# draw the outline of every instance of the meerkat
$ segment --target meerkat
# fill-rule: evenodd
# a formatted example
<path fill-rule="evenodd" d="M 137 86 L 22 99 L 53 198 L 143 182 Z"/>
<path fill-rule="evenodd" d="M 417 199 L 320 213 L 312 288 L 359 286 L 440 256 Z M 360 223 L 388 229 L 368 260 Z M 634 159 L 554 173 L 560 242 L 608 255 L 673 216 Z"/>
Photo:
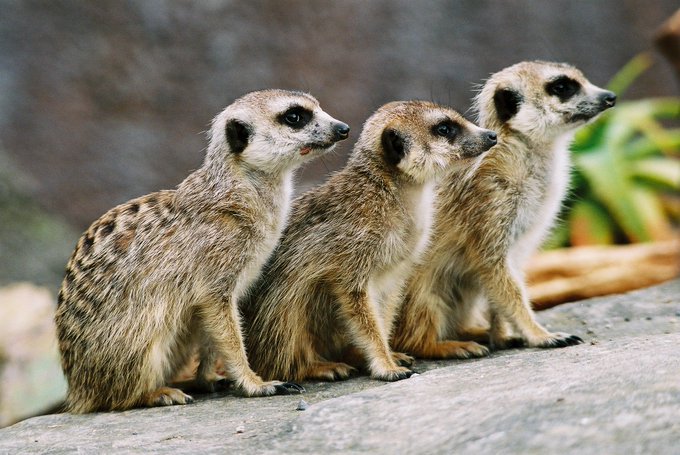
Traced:
<path fill-rule="evenodd" d="M 209 134 L 209 144 L 203 165 L 172 190 L 160 191 L 130 201 L 112 209 L 93 223 L 80 239 L 68 265 L 59 295 L 56 322 L 63 369 L 68 382 L 67 410 L 77 413 L 190 403 L 193 397 L 167 384 L 198 347 L 200 360 L 196 382 L 210 391 L 215 381 L 214 366 L 219 359 L 235 384 L 247 396 L 283 394 L 302 390 L 297 384 L 264 381 L 250 369 L 243 344 L 237 302 L 257 276 L 281 234 L 288 215 L 292 193 L 293 170 L 302 163 L 333 148 L 338 141 L 348 137 L 349 127 L 323 111 L 316 99 L 305 93 L 279 90 L 265 90 L 245 94 L 214 118 Z"/>
<path fill-rule="evenodd" d="M 472 166 L 477 157 L 496 143 L 495 132 L 476 127 L 452 109 L 425 101 L 392 102 L 380 108 L 367 120 L 345 168 L 329 178 L 326 183 L 295 200 L 288 226 L 253 290 L 248 304 L 244 304 L 247 347 L 253 369 L 266 378 L 280 377 L 289 380 L 319 379 L 330 380 L 347 378 L 358 367 L 366 367 L 373 378 L 391 381 L 408 378 L 413 372 L 406 367 L 414 359 L 401 353 L 393 353 L 388 344 L 393 318 L 401 301 L 403 284 L 427 244 L 432 216 L 435 182 L 449 167 L 466 168 Z"/>
<path fill-rule="evenodd" d="M 439 196 L 430 248 L 410 283 L 395 330 L 394 347 L 421 358 L 462 358 L 487 355 L 490 350 L 474 341 L 489 341 L 493 349 L 523 344 L 530 347 L 561 347 L 582 343 L 582 338 L 570 334 L 549 332 L 535 320 L 528 298 L 522 271 L 527 258 L 536 251 L 555 219 L 567 189 L 569 173 L 569 144 L 576 129 L 615 104 L 616 94 L 592 85 L 578 69 L 565 64 L 534 61 L 516 64 L 491 76 L 476 97 L 474 104 L 480 126 L 498 131 L 498 143 L 482 160 L 475 173 L 463 178 L 457 172 L 448 176 L 437 190 Z"/>

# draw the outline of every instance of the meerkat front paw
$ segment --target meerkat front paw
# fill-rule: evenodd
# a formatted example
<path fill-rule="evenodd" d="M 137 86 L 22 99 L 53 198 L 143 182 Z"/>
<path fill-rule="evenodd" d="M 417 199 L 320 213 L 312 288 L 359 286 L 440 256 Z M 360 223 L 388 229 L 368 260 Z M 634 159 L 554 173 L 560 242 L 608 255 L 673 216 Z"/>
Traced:
<path fill-rule="evenodd" d="M 448 351 L 448 358 L 458 358 L 463 359 L 488 356 L 490 352 L 488 347 L 472 341 L 465 342 L 453 341 L 446 341 L 441 343 L 444 351 Z"/>
<path fill-rule="evenodd" d="M 259 386 L 247 389 L 244 388 L 244 393 L 250 397 L 257 397 L 279 395 L 301 394 L 305 391 L 304 387 L 298 384 L 290 382 L 274 381 L 271 381 L 260 384 Z"/>
<path fill-rule="evenodd" d="M 414 363 L 415 359 L 411 356 L 404 353 L 398 352 L 392 352 L 392 357 L 395 363 L 400 366 L 410 366 Z"/>
<path fill-rule="evenodd" d="M 411 377 L 415 372 L 405 367 L 400 366 L 393 369 L 389 369 L 371 374 L 372 378 L 390 382 L 406 379 Z"/>
<path fill-rule="evenodd" d="M 555 333 L 550 333 L 549 336 L 535 340 L 528 341 L 527 344 L 529 347 L 548 348 L 558 348 L 576 345 L 583 343 L 583 339 L 578 336 L 560 332 Z"/>
<path fill-rule="evenodd" d="M 488 356 L 490 352 L 487 347 L 472 341 L 460 341 L 448 340 L 435 343 L 422 348 L 420 353 L 416 352 L 416 355 L 424 358 L 439 359 L 466 359 L 476 357 Z"/>
<path fill-rule="evenodd" d="M 161 387 L 156 390 L 145 395 L 142 400 L 142 404 L 150 407 L 161 406 L 182 405 L 191 403 L 195 400 L 191 396 L 186 394 L 177 388 L 165 387 Z"/>
<path fill-rule="evenodd" d="M 274 385 L 276 393 L 274 394 L 279 395 L 301 394 L 305 391 L 304 387 L 296 383 L 290 382 L 286 382 Z"/>

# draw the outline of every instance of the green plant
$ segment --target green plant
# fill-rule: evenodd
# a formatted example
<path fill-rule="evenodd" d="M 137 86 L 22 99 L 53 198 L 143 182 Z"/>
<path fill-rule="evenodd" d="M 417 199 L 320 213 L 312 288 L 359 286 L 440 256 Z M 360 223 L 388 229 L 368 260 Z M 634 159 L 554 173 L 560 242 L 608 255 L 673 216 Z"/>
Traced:
<path fill-rule="evenodd" d="M 677 126 L 680 115 L 680 97 L 670 97 L 619 102 L 615 108 L 604 113 L 597 120 L 578 131 L 572 146 L 574 169 L 571 194 L 562 216 L 564 223 L 556 230 L 548 243 L 549 247 L 573 245 L 639 242 L 667 239 L 673 235 L 673 225 L 678 223 L 678 214 L 674 213 L 673 206 L 677 206 L 680 193 L 680 130 Z M 627 87 L 652 64 L 651 57 L 644 52 L 631 60 L 611 81 L 608 88 L 621 96 Z"/>

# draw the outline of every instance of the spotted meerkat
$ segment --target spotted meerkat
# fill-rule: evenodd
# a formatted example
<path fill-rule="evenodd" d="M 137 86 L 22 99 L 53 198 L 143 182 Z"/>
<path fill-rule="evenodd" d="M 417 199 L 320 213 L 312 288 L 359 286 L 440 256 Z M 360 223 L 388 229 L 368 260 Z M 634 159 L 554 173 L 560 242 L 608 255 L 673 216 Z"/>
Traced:
<path fill-rule="evenodd" d="M 315 98 L 304 93 L 268 89 L 244 95 L 216 116 L 209 133 L 209 144 L 203 165 L 172 190 L 161 191 L 137 198 L 111 209 L 91 225 L 81 237 L 68 265 L 59 295 L 56 322 L 63 369 L 68 381 L 67 409 L 76 413 L 189 403 L 193 398 L 176 388 L 167 387 L 169 381 L 199 346 L 200 363 L 196 382 L 202 389 L 211 390 L 215 381 L 214 364 L 221 361 L 229 377 L 248 396 L 280 394 L 302 390 L 298 385 L 276 381 L 265 382 L 249 368 L 243 344 L 237 302 L 258 274 L 282 232 L 289 210 L 294 169 L 304 162 L 333 148 L 337 141 L 347 138 L 349 127 L 323 112 Z"/>
<path fill-rule="evenodd" d="M 488 348 L 473 341 L 454 340 L 489 340 L 492 347 L 501 348 L 520 343 L 532 347 L 561 347 L 581 343 L 579 336 L 549 332 L 535 320 L 528 299 L 522 271 L 527 258 L 538 248 L 556 217 L 567 188 L 569 172 L 569 144 L 576 129 L 615 104 L 616 94 L 594 86 L 574 67 L 564 64 L 535 61 L 513 65 L 491 76 L 474 100 L 480 126 L 499 131 L 498 143 L 482 160 L 475 173 L 463 179 L 457 172 L 446 178 L 438 190 L 439 200 L 431 246 L 409 285 L 393 341 L 394 347 L 422 358 L 440 358 L 480 356 L 488 354 Z M 479 311 L 488 304 L 490 312 L 481 324 L 475 322 L 486 311 Z"/>
<path fill-rule="evenodd" d="M 393 353 L 388 344 L 393 317 L 402 298 L 402 286 L 427 245 L 432 215 L 435 182 L 449 167 L 468 168 L 476 161 L 476 157 L 496 143 L 495 133 L 475 126 L 453 110 L 430 102 L 411 101 L 390 103 L 380 108 L 367 120 L 345 168 L 332 176 L 326 183 L 296 199 L 293 205 L 290 222 L 254 289 L 249 303 L 245 305 L 248 353 L 254 370 L 266 378 L 280 377 L 290 381 L 316 378 L 328 380 L 347 378 L 356 367 L 366 366 L 373 378 L 389 381 L 407 378 L 413 373 L 406 366 L 414 359 L 401 353 Z"/>

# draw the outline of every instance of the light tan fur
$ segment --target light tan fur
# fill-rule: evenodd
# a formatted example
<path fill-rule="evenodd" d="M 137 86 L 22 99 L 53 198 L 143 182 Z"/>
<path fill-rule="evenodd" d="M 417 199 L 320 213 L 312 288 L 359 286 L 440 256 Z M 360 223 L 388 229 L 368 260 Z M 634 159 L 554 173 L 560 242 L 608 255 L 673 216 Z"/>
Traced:
<path fill-rule="evenodd" d="M 466 177 L 455 171 L 438 188 L 438 203 L 431 245 L 409 285 L 393 340 L 396 349 L 424 358 L 463 358 L 488 354 L 488 349 L 471 340 L 490 341 L 491 346 L 499 348 L 515 345 L 519 342 L 531 347 L 558 347 L 581 343 L 581 338 L 563 333 L 551 333 L 536 322 L 528 300 L 522 271 L 525 261 L 538 247 L 554 221 L 567 188 L 569 168 L 568 146 L 576 129 L 602 111 L 614 105 L 615 95 L 592 85 L 577 69 L 569 65 L 544 62 L 523 62 L 496 73 L 485 83 L 475 100 L 480 125 L 499 132 L 499 142 L 482 160 L 475 173 Z M 487 303 L 491 311 L 485 317 Z"/>
<path fill-rule="evenodd" d="M 252 396 L 299 391 L 301 387 L 276 381 L 265 382 L 249 368 L 243 343 L 237 301 L 256 278 L 282 232 L 289 211 L 294 167 L 333 147 L 336 141 L 347 137 L 348 127 L 322 111 L 314 98 L 304 93 L 276 90 L 252 92 L 236 100 L 213 120 L 206 157 L 202 167 L 187 177 L 175 190 L 159 191 L 116 206 L 92 224 L 81 237 L 67 267 L 58 302 L 56 322 L 63 369 L 68 381 L 67 409 L 75 413 L 188 403 L 192 398 L 180 390 L 166 386 L 199 345 L 200 361 L 196 380 L 198 388 L 213 390 L 215 361 L 221 361 L 229 376 L 245 395 Z M 301 112 L 309 120 L 305 125 L 293 124 Z"/>
<path fill-rule="evenodd" d="M 304 194 L 294 202 L 290 222 L 247 303 L 242 306 L 246 314 L 247 346 L 253 369 L 266 378 L 279 377 L 289 380 L 318 379 L 330 380 L 348 377 L 356 367 L 366 367 L 374 378 L 391 381 L 410 377 L 411 371 L 398 363 L 410 364 L 412 357 L 390 351 L 388 343 L 394 317 L 398 311 L 404 284 L 427 245 L 432 219 L 434 184 L 450 168 L 468 169 L 476 163 L 476 157 L 495 144 L 495 133 L 476 127 L 451 109 L 427 101 L 392 102 L 377 110 L 367 121 L 345 168 L 331 177 L 326 183 Z"/>

